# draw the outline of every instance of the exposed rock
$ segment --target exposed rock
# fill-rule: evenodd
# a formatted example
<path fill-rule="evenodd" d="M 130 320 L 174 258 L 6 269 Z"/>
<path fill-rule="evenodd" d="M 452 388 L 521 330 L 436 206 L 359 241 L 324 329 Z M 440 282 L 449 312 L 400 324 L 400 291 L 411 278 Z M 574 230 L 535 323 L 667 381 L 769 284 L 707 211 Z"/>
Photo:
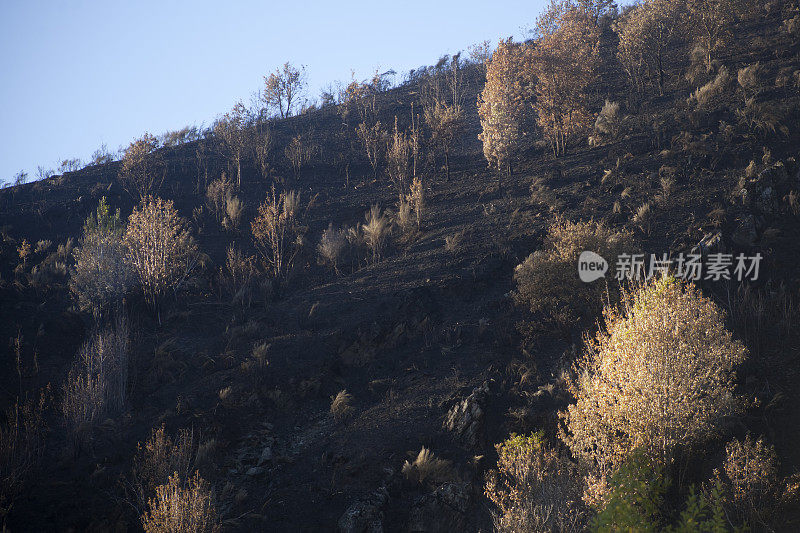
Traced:
<path fill-rule="evenodd" d="M 413 532 L 440 532 L 462 531 L 466 530 L 467 514 L 471 501 L 471 496 L 468 483 L 460 482 L 450 482 L 442 485 L 433 492 L 417 498 L 410 512 L 409 523 L 409 530 Z"/>
<path fill-rule="evenodd" d="M 356 501 L 350 506 L 340 518 L 338 522 L 338 528 L 341 533 L 384 533 L 383 520 L 384 518 L 383 509 L 389 497 L 388 492 L 385 487 L 382 487 L 366 497 Z"/>
<path fill-rule="evenodd" d="M 272 449 L 268 446 L 263 449 L 263 450 L 261 455 L 258 461 L 259 466 L 266 462 L 267 462 L 271 461 L 273 456 Z"/>
<path fill-rule="evenodd" d="M 469 446 L 474 448 L 479 446 L 483 440 L 484 407 L 489 393 L 489 382 L 487 381 L 472 391 L 468 397 L 454 405 L 447 413 L 444 423 L 444 428 L 453 433 L 457 439 Z"/>

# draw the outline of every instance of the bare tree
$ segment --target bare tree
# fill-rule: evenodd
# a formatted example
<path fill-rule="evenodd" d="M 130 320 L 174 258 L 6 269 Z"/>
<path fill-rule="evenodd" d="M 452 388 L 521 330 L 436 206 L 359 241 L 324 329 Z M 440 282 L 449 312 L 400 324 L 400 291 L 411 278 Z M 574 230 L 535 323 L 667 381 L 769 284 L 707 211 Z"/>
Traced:
<path fill-rule="evenodd" d="M 234 168 L 236 172 L 236 178 L 237 188 L 241 188 L 241 163 L 250 139 L 249 116 L 247 109 L 240 101 L 234 106 L 232 110 L 224 115 L 215 123 L 214 128 L 215 135 L 221 140 L 224 152 L 229 162 Z"/>

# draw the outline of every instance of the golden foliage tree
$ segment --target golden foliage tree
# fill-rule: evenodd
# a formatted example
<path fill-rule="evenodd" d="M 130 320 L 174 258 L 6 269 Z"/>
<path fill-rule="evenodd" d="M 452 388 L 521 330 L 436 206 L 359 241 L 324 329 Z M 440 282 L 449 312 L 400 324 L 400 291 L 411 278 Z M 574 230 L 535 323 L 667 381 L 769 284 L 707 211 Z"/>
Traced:
<path fill-rule="evenodd" d="M 629 10 L 618 22 L 616 28 L 619 37 L 618 58 L 632 85 L 637 91 L 643 92 L 647 80 L 656 85 L 660 95 L 664 94 L 666 72 L 672 65 L 673 53 L 682 36 L 680 30 L 683 20 L 676 0 L 647 0 Z"/>
<path fill-rule="evenodd" d="M 158 299 L 168 289 L 177 290 L 189 277 L 199 261 L 198 247 L 190 231 L 188 222 L 178 214 L 172 201 L 148 196 L 134 209 L 129 218 L 124 240 L 127 246 L 129 260 L 143 288 L 146 300 L 158 311 Z"/>
<path fill-rule="evenodd" d="M 118 176 L 123 187 L 133 197 L 140 200 L 149 195 L 157 193 L 165 177 L 165 167 L 162 157 L 157 151 L 159 147 L 159 140 L 155 137 L 146 132 L 141 138 L 134 141 L 125 149 Z"/>
<path fill-rule="evenodd" d="M 605 326 L 588 345 L 587 352 L 577 366 L 578 377 L 573 390 L 577 401 L 561 414 L 567 425 L 562 437 L 575 455 L 597 467 L 602 475 L 607 475 L 637 449 L 665 466 L 673 461 L 677 446 L 687 451 L 703 442 L 717 431 L 723 418 L 736 413 L 738 406 L 733 394 L 736 366 L 746 358 L 746 349 L 725 329 L 723 312 L 710 300 L 702 296 L 697 289 L 665 275 L 624 296 L 621 310 L 605 308 Z"/>
<path fill-rule="evenodd" d="M 292 116 L 294 110 L 297 106 L 302 92 L 306 85 L 305 67 L 301 66 L 299 69 L 286 62 L 283 66 L 264 78 L 265 86 L 262 95 L 262 99 L 268 108 L 276 110 L 281 118 Z"/>
<path fill-rule="evenodd" d="M 599 64 L 599 30 L 584 10 L 573 4 L 554 8 L 555 13 L 545 12 L 538 22 L 539 41 L 530 50 L 530 67 L 535 80 L 535 97 L 533 105 L 537 118 L 537 122 L 545 138 L 549 140 L 555 155 L 564 154 L 569 136 L 589 128 L 592 120 L 587 95 L 588 86 L 594 81 Z"/>
<path fill-rule="evenodd" d="M 528 106 L 526 102 L 526 95 L 528 91 L 528 80 L 525 70 L 525 51 L 521 44 L 514 43 L 509 39 L 500 42 L 487 65 L 486 84 L 478 99 L 478 109 L 482 130 L 479 137 L 483 144 L 483 152 L 490 166 L 494 165 L 498 170 L 505 167 L 509 176 L 513 175 L 512 160 L 519 148 L 523 135 Z"/>

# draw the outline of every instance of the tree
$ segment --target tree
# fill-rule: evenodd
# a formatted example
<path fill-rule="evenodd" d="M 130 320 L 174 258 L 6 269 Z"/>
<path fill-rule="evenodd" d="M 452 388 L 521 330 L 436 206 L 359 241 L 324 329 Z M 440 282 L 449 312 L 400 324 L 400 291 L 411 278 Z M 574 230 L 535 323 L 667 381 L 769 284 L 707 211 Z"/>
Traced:
<path fill-rule="evenodd" d="M 660 95 L 664 95 L 665 81 L 665 72 L 671 65 L 674 50 L 680 42 L 680 14 L 675 0 L 647 0 L 625 13 L 618 21 L 616 29 L 619 37 L 618 58 L 629 78 L 633 87 L 640 92 L 644 91 L 645 79 L 655 80 Z"/>
<path fill-rule="evenodd" d="M 483 143 L 484 154 L 490 166 L 494 165 L 499 170 L 505 166 L 509 177 L 513 174 L 512 159 L 518 150 L 522 139 L 528 107 L 525 98 L 528 91 L 529 80 L 525 72 L 525 52 L 522 46 L 508 39 L 500 42 L 487 66 L 486 84 L 478 99 L 478 109 L 482 130 L 478 137 Z"/>
<path fill-rule="evenodd" d="M 468 50 L 471 60 L 480 67 L 484 75 L 486 74 L 486 67 L 492 56 L 492 50 L 491 41 L 487 40 L 471 45 Z"/>
<path fill-rule="evenodd" d="M 383 159 L 386 143 L 386 132 L 383 131 L 381 122 L 377 121 L 371 126 L 366 122 L 361 122 L 355 131 L 363 147 L 369 163 L 373 171 L 373 179 L 377 178 L 378 170 Z"/>
<path fill-rule="evenodd" d="M 532 48 L 529 56 L 532 73 L 535 79 L 535 97 L 533 105 L 537 118 L 537 122 L 543 134 L 550 142 L 556 156 L 565 152 L 568 137 L 591 126 L 591 116 L 586 88 L 594 81 L 599 64 L 599 31 L 584 11 L 572 5 L 550 9 L 559 9 L 556 13 L 545 12 L 537 23 L 540 39 Z"/>
<path fill-rule="evenodd" d="M 577 366 L 578 378 L 572 389 L 577 401 L 561 414 L 567 425 L 562 437 L 575 455 L 596 467 L 603 476 L 612 471 L 637 448 L 666 467 L 671 464 L 679 446 L 685 453 L 705 441 L 717 431 L 723 418 L 735 413 L 739 409 L 734 395 L 735 367 L 746 358 L 746 349 L 725 329 L 723 312 L 710 300 L 702 296 L 693 286 L 666 276 L 650 282 L 634 292 L 625 294 L 620 311 L 610 307 L 605 308 L 605 325 L 589 343 L 585 354 Z"/>
<path fill-rule="evenodd" d="M 214 126 L 214 133 L 220 139 L 225 153 L 229 161 L 235 168 L 237 188 L 241 188 L 241 161 L 250 140 L 249 129 L 249 114 L 245 106 L 239 101 L 231 111 L 227 113 L 216 122 Z"/>
<path fill-rule="evenodd" d="M 735 17 L 733 2 L 729 0 L 686 0 L 686 6 L 689 17 L 688 27 L 692 29 L 694 42 L 701 47 L 704 53 L 707 72 L 711 72 L 713 65 L 713 60 L 716 53 L 728 43 L 731 37 L 731 27 Z"/>
<path fill-rule="evenodd" d="M 306 85 L 306 80 L 305 67 L 301 66 L 299 70 L 286 61 L 282 68 L 278 68 L 275 72 L 264 78 L 265 85 L 262 98 L 267 107 L 273 109 L 277 110 L 280 117 L 285 118 L 291 116 Z"/>
<path fill-rule="evenodd" d="M 28 174 L 25 170 L 21 170 L 20 171 L 16 173 L 13 179 L 13 182 L 14 186 L 18 186 L 26 183 L 27 182 Z"/>
<path fill-rule="evenodd" d="M 411 142 L 406 133 L 399 130 L 397 116 L 395 116 L 394 130 L 387 149 L 387 172 L 391 181 L 397 188 L 398 194 L 401 199 L 407 194 L 412 171 L 412 149 Z"/>
<path fill-rule="evenodd" d="M 274 278 L 279 281 L 284 279 L 291 270 L 294 260 L 301 247 L 302 236 L 304 231 L 299 222 L 300 194 L 294 191 L 277 193 L 273 185 L 270 196 L 259 206 L 257 217 L 250 223 L 256 247 L 266 263 Z"/>
<path fill-rule="evenodd" d="M 157 311 L 160 324 L 159 299 L 168 288 L 177 291 L 188 278 L 199 262 L 199 256 L 197 244 L 191 234 L 187 221 L 175 210 L 173 202 L 147 195 L 129 216 L 124 241 L 127 246 L 129 260 L 142 286 L 146 300 Z"/>
<path fill-rule="evenodd" d="M 443 153 L 445 161 L 446 176 L 446 180 L 449 181 L 450 175 L 450 154 L 453 144 L 460 134 L 463 128 L 463 112 L 461 106 L 455 104 L 449 105 L 437 100 L 431 105 L 425 108 L 424 115 L 425 120 L 431 131 L 431 143 Z"/>
<path fill-rule="evenodd" d="M 79 307 L 84 310 L 91 310 L 95 317 L 100 317 L 107 311 L 117 306 L 132 287 L 133 283 L 133 273 L 127 261 L 127 248 L 123 242 L 124 224 L 120 219 L 120 210 L 112 214 L 105 197 L 101 197 L 96 211 L 86 220 L 80 245 L 74 252 L 75 264 L 70 277 L 70 289 L 77 299 Z"/>
<path fill-rule="evenodd" d="M 157 193 L 165 177 L 163 159 L 157 151 L 159 147 L 158 139 L 146 132 L 141 138 L 134 141 L 125 149 L 118 176 L 123 188 L 135 199 L 141 200 L 149 195 Z"/>

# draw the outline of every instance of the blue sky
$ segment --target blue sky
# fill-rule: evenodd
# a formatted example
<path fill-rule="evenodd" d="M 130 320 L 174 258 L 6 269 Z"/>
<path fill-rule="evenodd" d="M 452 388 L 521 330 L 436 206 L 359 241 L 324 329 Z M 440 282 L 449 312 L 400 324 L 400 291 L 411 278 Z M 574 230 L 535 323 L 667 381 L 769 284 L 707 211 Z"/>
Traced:
<path fill-rule="evenodd" d="M 434 63 L 440 55 L 465 49 L 472 43 L 512 36 L 522 39 L 545 0 L 494 2 L 452 1 L 348 2 L 164 1 L 160 2 L 0 0 L 0 180 L 10 181 L 17 171 L 25 169 L 33 180 L 37 165 L 53 168 L 63 159 L 77 157 L 86 161 L 103 142 L 113 151 L 147 131 L 156 135 L 188 125 L 207 125 L 241 99 L 246 103 L 263 82 L 263 76 L 286 61 L 305 65 L 312 97 L 330 82 L 349 80 L 351 69 L 362 79 L 378 68 L 403 73 L 419 66 Z"/>

